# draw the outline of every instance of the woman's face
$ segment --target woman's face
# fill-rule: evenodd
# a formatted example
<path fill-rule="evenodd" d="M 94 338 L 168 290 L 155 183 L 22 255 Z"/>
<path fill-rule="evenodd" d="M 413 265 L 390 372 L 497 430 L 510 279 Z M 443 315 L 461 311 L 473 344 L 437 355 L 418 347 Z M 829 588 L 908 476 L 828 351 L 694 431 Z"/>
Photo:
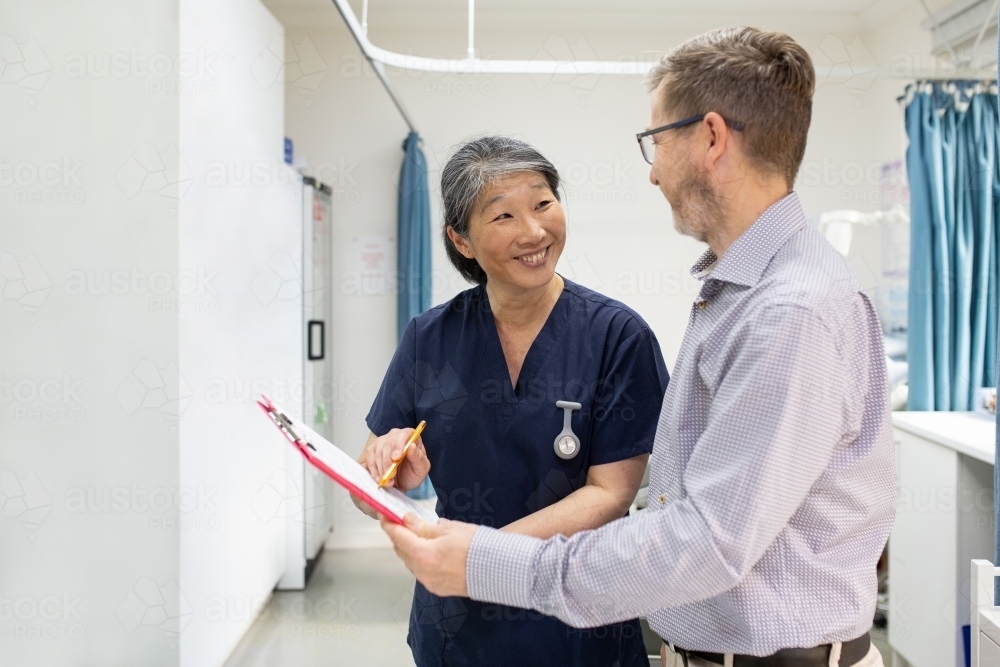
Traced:
<path fill-rule="evenodd" d="M 475 258 L 486 274 L 491 285 L 503 284 L 507 286 L 528 289 L 543 287 L 552 280 L 557 262 L 565 245 L 566 225 L 564 211 L 551 190 L 545 177 L 536 172 L 518 172 L 501 178 L 482 192 L 471 212 L 468 238 L 462 238 L 449 229 L 449 236 L 464 255 Z"/>

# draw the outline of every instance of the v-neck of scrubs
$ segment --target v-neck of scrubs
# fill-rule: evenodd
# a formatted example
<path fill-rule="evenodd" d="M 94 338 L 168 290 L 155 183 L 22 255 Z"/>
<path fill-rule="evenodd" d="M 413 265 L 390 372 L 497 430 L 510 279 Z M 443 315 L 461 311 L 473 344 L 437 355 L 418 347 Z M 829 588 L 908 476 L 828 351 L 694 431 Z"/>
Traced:
<path fill-rule="evenodd" d="M 505 391 L 510 390 L 511 401 L 504 401 L 516 404 L 521 399 L 526 382 L 537 375 L 538 369 L 543 368 L 546 360 L 553 350 L 558 339 L 557 333 L 563 318 L 563 306 L 567 293 L 564 279 L 564 285 L 556 302 L 535 338 L 530 345 L 521 366 L 516 383 L 512 383 L 509 370 L 485 285 L 481 287 L 485 306 L 481 311 L 485 331 L 487 335 L 486 347 L 490 357 L 494 372 Z"/>

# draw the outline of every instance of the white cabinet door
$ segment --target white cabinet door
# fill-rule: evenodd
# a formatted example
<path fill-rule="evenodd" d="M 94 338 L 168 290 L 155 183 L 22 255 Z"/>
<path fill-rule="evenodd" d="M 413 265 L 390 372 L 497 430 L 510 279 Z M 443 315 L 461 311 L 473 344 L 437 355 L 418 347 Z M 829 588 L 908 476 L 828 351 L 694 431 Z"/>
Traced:
<path fill-rule="evenodd" d="M 980 632 L 980 660 L 979 665 L 974 667 L 1000 667 L 1000 647 L 984 634 Z"/>
<path fill-rule="evenodd" d="M 889 640 L 894 649 L 915 667 L 959 667 L 964 659 L 960 628 L 957 624 L 957 604 L 968 604 L 958 590 L 958 499 L 959 455 L 953 451 L 896 428 L 897 454 L 897 515 L 889 544 L 890 599 Z"/>

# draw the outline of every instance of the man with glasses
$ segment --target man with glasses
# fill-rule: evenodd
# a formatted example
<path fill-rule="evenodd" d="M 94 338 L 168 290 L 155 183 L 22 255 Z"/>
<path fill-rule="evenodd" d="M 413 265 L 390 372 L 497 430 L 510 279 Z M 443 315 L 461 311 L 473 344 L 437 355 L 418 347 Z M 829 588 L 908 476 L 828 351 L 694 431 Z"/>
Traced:
<path fill-rule="evenodd" d="M 660 414 L 652 457 L 648 511 L 587 532 L 544 540 L 446 520 L 430 526 L 408 516 L 406 528 L 382 522 L 406 564 L 430 591 L 541 611 L 578 627 L 598 626 L 644 613 L 665 643 L 661 656 L 667 667 L 713 665 L 878 667 L 883 661 L 868 637 L 877 595 L 876 566 L 894 519 L 894 459 L 881 328 L 872 306 L 839 254 L 807 223 L 793 185 L 805 148 L 816 76 L 809 55 L 789 36 L 740 27 L 707 33 L 678 46 L 653 68 L 647 80 L 653 95 L 650 127 L 637 136 L 653 182 L 669 201 L 677 230 L 709 245 L 691 273 L 702 282 Z"/>

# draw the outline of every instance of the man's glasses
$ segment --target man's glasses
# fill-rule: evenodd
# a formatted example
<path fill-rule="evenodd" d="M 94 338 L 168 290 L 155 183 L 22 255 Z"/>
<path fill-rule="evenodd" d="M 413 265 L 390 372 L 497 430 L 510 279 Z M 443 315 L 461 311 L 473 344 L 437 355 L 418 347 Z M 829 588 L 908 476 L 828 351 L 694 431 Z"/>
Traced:
<path fill-rule="evenodd" d="M 706 114 L 694 116 L 663 126 L 642 132 L 636 135 L 643 157 L 648 164 L 652 165 L 655 151 L 655 143 L 653 139 L 653 135 L 662 132 L 687 126 L 700 121 L 704 119 Z M 742 122 L 730 120 L 723 118 L 727 125 L 738 131 L 742 131 L 744 127 Z"/>

